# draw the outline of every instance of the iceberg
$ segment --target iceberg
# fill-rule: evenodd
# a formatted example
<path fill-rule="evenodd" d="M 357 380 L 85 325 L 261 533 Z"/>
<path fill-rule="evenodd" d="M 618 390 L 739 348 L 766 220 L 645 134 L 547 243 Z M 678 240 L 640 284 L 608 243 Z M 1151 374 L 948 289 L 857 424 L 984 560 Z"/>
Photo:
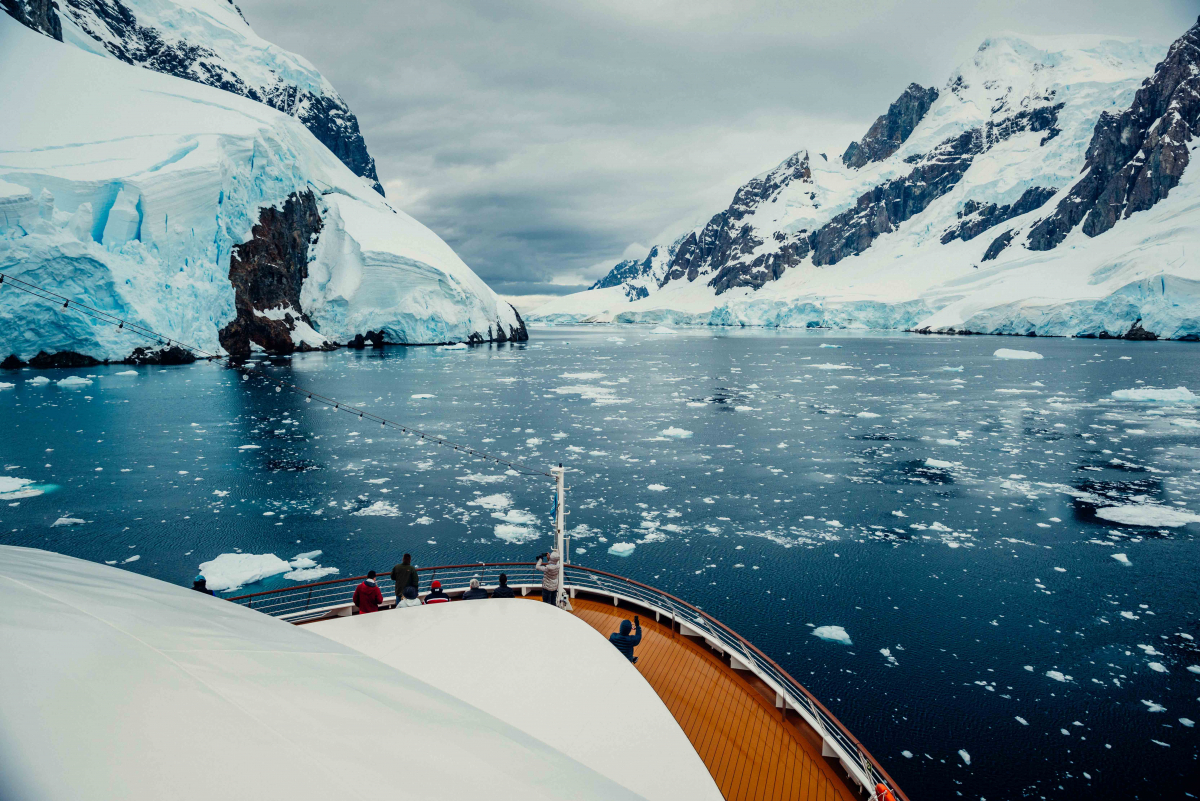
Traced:
<path fill-rule="evenodd" d="M 1189 404 L 1196 403 L 1200 398 L 1185 387 L 1181 386 L 1173 389 L 1140 388 L 1112 391 L 1111 395 L 1114 399 L 1126 401 L 1160 403 L 1185 403 Z"/>
<path fill-rule="evenodd" d="M 1040 360 L 1044 358 L 1042 354 L 1032 351 L 1002 348 L 997 350 L 993 353 L 994 358 L 1005 360 Z"/>
<path fill-rule="evenodd" d="M 818 626 L 812 631 L 812 635 L 824 640 L 835 642 L 848 646 L 852 645 L 851 638 L 842 626 L 834 625 Z"/>

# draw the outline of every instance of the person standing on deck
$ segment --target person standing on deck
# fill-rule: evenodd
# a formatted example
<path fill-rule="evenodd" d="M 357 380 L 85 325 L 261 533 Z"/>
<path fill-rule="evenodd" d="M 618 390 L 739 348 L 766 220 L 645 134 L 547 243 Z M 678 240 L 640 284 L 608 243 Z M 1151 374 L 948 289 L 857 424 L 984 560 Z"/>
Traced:
<path fill-rule="evenodd" d="M 376 571 L 370 570 L 366 579 L 355 590 L 352 601 L 359 610 L 359 614 L 377 612 L 383 601 L 383 596 L 375 580 Z"/>
<path fill-rule="evenodd" d="M 542 601 L 557 605 L 557 592 L 559 588 L 561 576 L 560 554 L 556 549 L 549 552 L 547 564 L 543 564 L 542 559 L 546 554 L 539 556 L 535 564 L 535 568 L 543 573 L 542 588 Z"/>
<path fill-rule="evenodd" d="M 641 643 L 642 635 L 639 618 L 635 615 L 633 627 L 629 620 L 623 620 L 620 625 L 620 632 L 609 635 L 609 641 L 632 663 L 636 663 L 637 659 L 634 655 L 634 648 Z M 630 636 L 630 630 L 635 627 L 636 633 Z"/>
<path fill-rule="evenodd" d="M 402 563 L 394 566 L 390 574 L 395 586 L 397 609 L 401 600 L 405 595 L 405 587 L 412 586 L 419 591 L 419 578 L 417 570 L 411 563 L 411 554 L 405 553 L 402 558 Z"/>

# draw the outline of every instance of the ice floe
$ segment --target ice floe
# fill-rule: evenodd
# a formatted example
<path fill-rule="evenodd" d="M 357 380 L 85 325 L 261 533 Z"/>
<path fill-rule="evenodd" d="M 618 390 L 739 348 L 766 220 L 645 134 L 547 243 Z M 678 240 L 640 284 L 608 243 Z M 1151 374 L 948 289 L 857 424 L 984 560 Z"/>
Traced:
<path fill-rule="evenodd" d="M 355 516 L 366 516 L 397 517 L 401 515 L 401 511 L 390 501 L 377 501 L 366 507 L 351 513 Z"/>
<path fill-rule="evenodd" d="M 1155 403 L 1196 403 L 1200 398 L 1185 387 L 1181 386 L 1173 389 L 1137 388 L 1113 391 L 1111 395 L 1115 400 Z"/>
<path fill-rule="evenodd" d="M 815 628 L 812 632 L 812 635 L 824 640 L 843 644 L 848 646 L 852 644 L 851 638 L 843 627 L 838 625 L 826 625 Z"/>
<path fill-rule="evenodd" d="M 51 527 L 58 527 L 84 525 L 86 521 L 82 519 L 63 516 L 65 517 L 60 517 L 53 523 Z"/>
<path fill-rule="evenodd" d="M 617 542 L 610 546 L 607 552 L 611 555 L 621 557 L 628 557 L 633 553 L 636 547 L 636 543 L 624 542 Z"/>
<path fill-rule="evenodd" d="M 291 570 L 289 563 L 273 554 L 224 553 L 212 560 L 200 564 L 199 571 L 206 579 L 208 588 L 217 591 L 231 591 L 271 576 L 283 574 Z"/>
<path fill-rule="evenodd" d="M 506 509 L 512 505 L 512 499 L 510 495 L 502 493 L 492 495 L 482 496 L 468 502 L 468 505 L 479 506 L 490 511 L 498 511 Z"/>
<path fill-rule="evenodd" d="M 501 523 L 494 526 L 494 533 L 496 537 L 506 542 L 519 545 L 535 541 L 542 536 L 540 532 L 527 526 L 509 523 Z"/>
<path fill-rule="evenodd" d="M 672 426 L 661 431 L 660 434 L 665 437 L 670 437 L 682 439 L 693 436 L 693 432 L 688 430 Z"/>
<path fill-rule="evenodd" d="M 56 382 L 57 386 L 67 388 L 82 387 L 92 385 L 93 381 L 87 378 L 78 376 L 69 376 Z"/>
<path fill-rule="evenodd" d="M 16 500 L 33 497 L 43 494 L 44 490 L 35 486 L 32 480 L 10 476 L 0 476 L 0 500 Z"/>
<path fill-rule="evenodd" d="M 1126 554 L 1122 553 L 1109 555 L 1114 559 L 1126 566 L 1131 566 L 1131 562 L 1128 558 Z"/>
<path fill-rule="evenodd" d="M 1032 351 L 1002 348 L 997 350 L 993 353 L 994 358 L 1006 360 L 1040 360 L 1044 358 L 1042 354 Z"/>
<path fill-rule="evenodd" d="M 1096 508 L 1096 517 L 1123 525 L 1157 528 L 1162 527 L 1178 527 L 1193 523 L 1200 522 L 1200 516 L 1185 509 L 1152 504 L 1127 504 L 1118 506 Z"/>

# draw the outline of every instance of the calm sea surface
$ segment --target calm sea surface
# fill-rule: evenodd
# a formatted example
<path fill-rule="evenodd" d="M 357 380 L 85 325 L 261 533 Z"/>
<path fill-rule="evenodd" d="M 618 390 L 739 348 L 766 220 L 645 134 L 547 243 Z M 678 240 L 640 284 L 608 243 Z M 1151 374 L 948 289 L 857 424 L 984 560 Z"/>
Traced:
<path fill-rule="evenodd" d="M 755 642 L 825 702 L 874 753 L 912 798 L 1180 798 L 1200 754 L 1200 628 L 1196 513 L 1200 508 L 1200 405 L 1113 398 L 1114 390 L 1200 386 L 1200 348 L 1174 343 L 709 330 L 657 333 L 642 327 L 536 328 L 528 345 L 345 351 L 260 361 L 254 368 L 436 433 L 540 467 L 567 464 L 574 561 L 652 583 L 701 606 Z M 274 554 L 284 559 L 319 550 L 313 562 L 347 576 L 389 567 L 406 550 L 422 565 L 530 559 L 550 545 L 551 483 L 514 474 L 263 386 L 213 364 L 178 367 L 0 373 L 0 447 L 0 543 L 45 548 L 189 586 L 201 563 L 229 553 Z M 1042 360 L 998 360 L 997 348 L 1036 350 Z M 1156 525 L 1121 525 L 1096 509 L 1129 506 L 1116 516 Z M 844 628 L 848 643 L 813 635 L 820 626 Z M 250 592 L 294 583 L 277 576 L 245 587 Z M 69 374 L 90 378 L 90 385 L 58 386 Z"/>

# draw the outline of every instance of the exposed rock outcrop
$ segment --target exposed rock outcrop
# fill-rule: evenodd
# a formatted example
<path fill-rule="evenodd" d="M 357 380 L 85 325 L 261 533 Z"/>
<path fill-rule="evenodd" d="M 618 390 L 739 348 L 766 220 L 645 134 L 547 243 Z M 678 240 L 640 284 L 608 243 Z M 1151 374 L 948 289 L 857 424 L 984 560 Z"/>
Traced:
<path fill-rule="evenodd" d="M 913 82 L 889 107 L 887 113 L 878 117 L 861 141 L 850 144 L 841 159 L 847 167 L 857 169 L 868 163 L 881 161 L 889 157 L 906 141 L 938 96 L 938 91 L 935 87 L 924 88 Z"/>
<path fill-rule="evenodd" d="M 229 277 L 235 292 L 236 318 L 219 332 L 220 343 L 232 357 L 248 357 L 253 343 L 272 353 L 288 354 L 297 350 L 291 334 L 299 321 L 311 328 L 311 320 L 301 312 L 300 292 L 308 272 L 308 253 L 321 231 L 322 223 L 314 194 L 310 190 L 290 195 L 280 208 L 268 207 L 261 210 L 259 223 L 253 226 L 251 240 L 234 247 L 231 255 Z"/>
<path fill-rule="evenodd" d="M 974 157 L 1017 134 L 1029 131 L 1047 133 L 1041 140 L 1042 146 L 1058 134 L 1057 115 L 1064 105 L 1058 104 L 1020 112 L 995 123 L 991 122 L 946 140 L 925 157 L 909 175 L 885 183 L 860 197 L 855 207 L 838 215 L 810 237 L 814 265 L 832 265 L 847 257 L 863 252 L 881 235 L 893 231 L 900 224 L 924 210 L 934 200 L 952 189 L 970 166 Z"/>
<path fill-rule="evenodd" d="M 680 243 L 661 284 L 682 278 L 693 281 L 701 274 L 715 271 L 716 275 L 710 282 L 720 293 L 735 286 L 761 286 L 765 281 L 777 279 L 786 268 L 804 257 L 806 250 L 798 256 L 796 249 L 782 248 L 777 252 L 760 256 L 750 263 L 736 262 L 763 244 L 752 227 L 741 222 L 762 205 L 777 197 L 781 189 L 797 182 L 812 182 L 808 151 L 799 151 L 765 176 L 753 179 L 738 189 L 729 207 L 711 218 L 699 233 L 691 233 Z"/>
<path fill-rule="evenodd" d="M 56 12 L 57 4 L 54 0 L 0 0 L 0 7 L 17 21 L 58 41 L 63 41 L 61 21 Z"/>
<path fill-rule="evenodd" d="M 1086 154 L 1083 176 L 1060 202 L 1054 213 L 1030 230 L 1028 245 L 1031 250 L 1049 250 L 1057 246 L 1080 221 L 1085 234 L 1094 237 L 1112 228 L 1120 220 L 1151 207 L 1177 186 L 1189 160 L 1189 144 L 1200 125 L 1200 20 L 1170 47 L 1167 56 L 1137 92 L 1130 108 L 1118 115 L 1102 112 Z"/>
<path fill-rule="evenodd" d="M 988 261 L 994 260 L 999 256 L 1002 251 L 1010 245 L 1014 237 L 1014 231 L 1008 230 L 1000 235 L 990 244 L 981 260 Z"/>
<path fill-rule="evenodd" d="M 133 365 L 182 365 L 194 363 L 197 359 L 192 351 L 176 345 L 170 345 L 160 348 L 153 348 L 137 347 L 122 363 Z"/>
<path fill-rule="evenodd" d="M 90 356 L 71 351 L 61 351 L 54 353 L 49 353 L 41 351 L 29 361 L 29 366 L 37 369 L 58 368 L 75 368 L 90 367 L 102 364 L 102 362 Z"/>
<path fill-rule="evenodd" d="M 1056 194 L 1056 188 L 1030 187 L 1012 204 L 1000 205 L 994 204 L 983 204 L 973 200 L 968 200 L 958 215 L 961 222 L 945 231 L 940 241 L 943 245 L 957 239 L 968 241 L 988 230 L 1010 219 L 1025 214 L 1042 206 Z"/>

